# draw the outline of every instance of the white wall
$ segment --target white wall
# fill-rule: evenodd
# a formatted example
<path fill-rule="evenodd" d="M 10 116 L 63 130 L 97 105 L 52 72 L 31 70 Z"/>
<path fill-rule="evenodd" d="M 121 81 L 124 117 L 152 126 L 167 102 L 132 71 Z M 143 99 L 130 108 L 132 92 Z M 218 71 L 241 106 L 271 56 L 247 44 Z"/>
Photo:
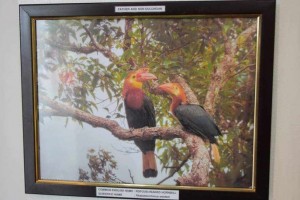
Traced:
<path fill-rule="evenodd" d="M 275 63 L 273 109 L 271 168 L 270 200 L 300 200 L 300 158 L 299 154 L 300 150 L 300 111 L 299 107 L 300 97 L 300 19 L 299 15 L 300 11 L 300 1 L 296 0 L 277 0 L 277 9 Z M 12 0 L 6 1 L 2 0 L 0 4 L 0 87 L 1 96 L 0 101 L 0 177 L 1 184 L 0 189 L 0 200 L 62 200 L 77 199 L 79 200 L 95 198 L 82 198 L 38 195 L 28 195 L 24 194 L 23 156 L 22 131 L 20 67 L 19 36 L 18 11 L 18 0 Z M 63 2 L 57 0 L 21 0 L 20 3 L 44 3 Z M 92 2 L 81 0 L 77 1 L 73 0 L 72 2 Z"/>

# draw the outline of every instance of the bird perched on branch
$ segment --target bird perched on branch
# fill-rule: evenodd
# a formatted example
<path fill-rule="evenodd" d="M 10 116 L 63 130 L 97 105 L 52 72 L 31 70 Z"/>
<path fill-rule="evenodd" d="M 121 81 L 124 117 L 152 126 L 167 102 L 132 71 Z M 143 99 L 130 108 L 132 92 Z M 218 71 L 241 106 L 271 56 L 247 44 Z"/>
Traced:
<path fill-rule="evenodd" d="M 170 106 L 170 110 L 175 116 L 186 130 L 196 135 L 201 137 L 201 138 L 209 141 L 211 145 L 211 152 L 213 160 L 217 163 L 221 162 L 220 161 L 220 156 L 217 144 L 215 137 L 221 135 L 221 133 L 219 129 L 212 118 L 204 109 L 204 108 L 199 105 L 192 104 L 188 104 L 185 92 L 181 85 L 177 83 L 167 83 L 159 86 L 158 88 L 168 94 L 172 97 L 172 101 Z"/>
<path fill-rule="evenodd" d="M 147 97 L 142 88 L 144 82 L 151 80 L 157 79 L 156 76 L 150 73 L 148 68 L 141 68 L 137 70 L 129 73 L 124 81 L 124 85 L 122 95 L 124 99 L 125 108 L 127 121 L 129 128 L 134 128 L 134 129 L 146 127 L 156 127 L 155 112 L 154 107 L 152 101 Z M 155 139 L 150 140 L 134 140 L 135 143 L 139 148 L 142 152 L 143 170 L 143 176 L 146 178 L 153 177 L 157 177 L 157 170 L 155 156 L 154 152 L 155 148 Z"/>

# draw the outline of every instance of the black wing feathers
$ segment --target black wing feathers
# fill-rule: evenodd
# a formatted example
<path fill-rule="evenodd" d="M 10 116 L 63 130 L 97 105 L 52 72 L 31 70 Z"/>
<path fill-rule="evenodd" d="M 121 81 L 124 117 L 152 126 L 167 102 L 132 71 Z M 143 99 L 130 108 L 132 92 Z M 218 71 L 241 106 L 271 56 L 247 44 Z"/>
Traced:
<path fill-rule="evenodd" d="M 141 128 L 146 126 L 149 127 L 156 127 L 155 112 L 153 104 L 150 99 L 146 96 L 145 95 L 143 102 L 143 106 L 139 109 L 133 109 L 125 105 L 125 109 L 128 123 L 128 126 L 131 128 Z"/>
<path fill-rule="evenodd" d="M 216 143 L 216 139 L 213 137 L 221 135 L 221 133 L 219 129 L 212 118 L 201 106 L 197 105 L 180 105 L 175 109 L 174 113 L 175 115 L 181 123 L 184 128 L 189 131 L 204 138 L 209 140 L 212 143 Z"/>
<path fill-rule="evenodd" d="M 125 102 L 125 108 L 128 125 L 131 128 L 138 129 L 136 128 L 150 127 L 154 127 L 156 126 L 155 113 L 154 107 L 152 101 L 146 96 L 145 96 L 143 101 L 143 105 L 141 108 L 137 109 L 133 109 L 129 107 L 128 107 Z M 136 140 L 134 141 L 136 145 L 140 148 L 140 150 L 144 153 L 148 151 L 154 151 L 155 147 L 155 139 L 151 140 L 145 140 L 147 141 L 140 140 Z"/>

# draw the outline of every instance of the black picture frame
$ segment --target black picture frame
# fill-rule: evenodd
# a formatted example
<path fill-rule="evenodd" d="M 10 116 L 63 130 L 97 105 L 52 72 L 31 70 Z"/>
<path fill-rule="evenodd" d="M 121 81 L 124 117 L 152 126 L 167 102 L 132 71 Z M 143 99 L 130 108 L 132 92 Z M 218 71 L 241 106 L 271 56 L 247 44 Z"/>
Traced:
<path fill-rule="evenodd" d="M 67 17 L 90 16 L 117 16 L 170 15 L 225 15 L 252 14 L 261 16 L 261 32 L 259 80 L 257 118 L 257 149 L 255 150 L 257 155 L 256 164 L 256 186 L 254 192 L 223 191 L 205 190 L 185 190 L 179 189 L 180 199 L 233 200 L 267 200 L 269 193 L 269 176 L 270 154 L 271 118 L 272 92 L 273 64 L 274 38 L 275 16 L 275 0 L 238 0 L 234 1 L 226 0 L 220 0 L 218 1 L 164 2 L 100 3 L 68 4 L 28 5 L 20 5 L 21 68 L 22 78 L 23 125 L 24 149 L 25 183 L 25 192 L 31 194 L 42 194 L 92 197 L 96 197 L 96 186 L 92 185 L 75 185 L 46 183 L 37 181 L 36 166 L 36 152 L 38 151 L 36 141 L 36 132 L 34 124 L 35 118 L 34 112 L 35 96 L 33 87 L 36 87 L 33 65 L 35 61 L 32 54 L 33 45 L 35 44 L 32 40 L 32 19 L 44 17 Z M 115 6 L 156 6 L 162 5 L 166 7 L 166 11 L 162 13 L 115 13 Z"/>

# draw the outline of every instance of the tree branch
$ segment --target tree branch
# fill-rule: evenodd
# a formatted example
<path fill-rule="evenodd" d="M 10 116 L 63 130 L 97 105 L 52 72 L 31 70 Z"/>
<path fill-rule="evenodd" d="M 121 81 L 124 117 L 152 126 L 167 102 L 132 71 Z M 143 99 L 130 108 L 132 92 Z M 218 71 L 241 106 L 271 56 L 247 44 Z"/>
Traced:
<path fill-rule="evenodd" d="M 190 173 L 184 176 L 178 178 L 177 183 L 177 185 L 190 186 L 207 186 L 209 181 L 209 168 L 211 164 L 210 156 L 208 150 L 205 145 L 204 141 L 199 137 L 195 135 L 190 135 L 189 137 L 185 139 L 185 143 L 186 143 L 192 156 L 193 162 L 192 166 L 191 171 Z"/>
<path fill-rule="evenodd" d="M 104 47 L 103 45 L 99 44 L 93 36 L 91 32 L 87 27 L 83 25 L 84 26 L 82 26 L 88 35 L 91 40 L 92 43 L 99 52 L 100 52 L 106 57 L 113 63 L 117 65 L 118 67 L 122 67 L 124 65 L 120 63 L 119 60 L 118 56 L 111 51 L 111 50 Z"/>
<path fill-rule="evenodd" d="M 122 140 L 131 140 L 140 139 L 149 140 L 154 138 L 158 138 L 168 140 L 176 138 L 185 138 L 188 134 L 180 128 L 177 127 L 173 128 L 165 128 L 161 127 L 145 128 L 135 129 L 131 130 L 125 129 L 118 125 L 119 124 L 115 121 L 101 117 L 95 116 L 93 115 L 72 107 L 68 105 L 55 101 L 45 96 L 39 96 L 39 100 L 46 105 L 55 110 L 56 113 L 60 112 L 60 115 L 72 117 L 80 121 L 86 122 L 94 127 L 100 127 L 104 128 L 108 130 L 116 137 Z"/>
<path fill-rule="evenodd" d="M 46 38 L 46 41 L 50 46 L 64 50 L 70 51 L 78 53 L 88 54 L 98 51 L 96 50 L 98 49 L 93 46 L 83 46 L 81 47 L 71 43 L 62 43 L 54 42 L 51 40 L 47 40 Z"/>
<path fill-rule="evenodd" d="M 218 96 L 220 91 L 225 84 L 232 71 L 234 71 L 237 67 L 239 63 L 236 62 L 235 57 L 235 56 L 237 52 L 237 47 L 238 39 L 240 38 L 244 38 L 244 42 L 248 40 L 252 35 L 256 33 L 257 27 L 257 23 L 253 23 L 253 24 L 241 33 L 238 37 L 233 40 L 228 39 L 226 35 L 224 36 L 225 44 L 224 43 L 225 49 L 225 54 L 222 60 L 216 70 L 212 75 L 210 84 L 208 88 L 208 91 L 206 95 L 204 106 L 207 112 L 208 111 L 213 116 L 215 112 L 215 108 L 216 100 Z M 221 21 L 217 22 L 221 25 Z"/>
<path fill-rule="evenodd" d="M 125 33 L 123 45 L 123 51 L 125 52 L 131 48 L 131 37 L 129 33 L 130 32 L 132 32 L 132 27 L 134 20 L 134 19 L 127 18 L 129 19 L 125 19 L 125 31 L 124 31 Z M 136 64 L 134 60 L 133 61 L 133 57 L 130 57 L 127 62 L 131 65 L 134 70 L 136 68 Z"/>
<path fill-rule="evenodd" d="M 56 111 L 52 113 L 61 113 L 58 115 L 68 116 L 72 117 L 80 121 L 85 122 L 95 127 L 101 127 L 108 130 L 116 137 L 122 140 L 149 140 L 155 138 L 166 140 L 170 140 L 176 138 L 182 138 L 188 148 L 192 158 L 193 162 L 192 169 L 190 173 L 184 176 L 179 178 L 177 181 L 178 184 L 183 185 L 188 184 L 196 186 L 207 186 L 208 182 L 208 177 L 210 162 L 209 152 L 208 151 L 203 140 L 199 137 L 186 132 L 179 127 L 171 127 L 167 128 L 163 127 L 154 127 L 148 128 L 148 127 L 137 129 L 130 130 L 122 128 L 117 122 L 112 120 L 96 116 L 93 115 L 72 107 L 68 105 L 55 101 L 45 96 L 41 95 L 39 98 L 40 103 L 41 102 Z M 187 179 L 191 179 L 190 181 Z"/>

